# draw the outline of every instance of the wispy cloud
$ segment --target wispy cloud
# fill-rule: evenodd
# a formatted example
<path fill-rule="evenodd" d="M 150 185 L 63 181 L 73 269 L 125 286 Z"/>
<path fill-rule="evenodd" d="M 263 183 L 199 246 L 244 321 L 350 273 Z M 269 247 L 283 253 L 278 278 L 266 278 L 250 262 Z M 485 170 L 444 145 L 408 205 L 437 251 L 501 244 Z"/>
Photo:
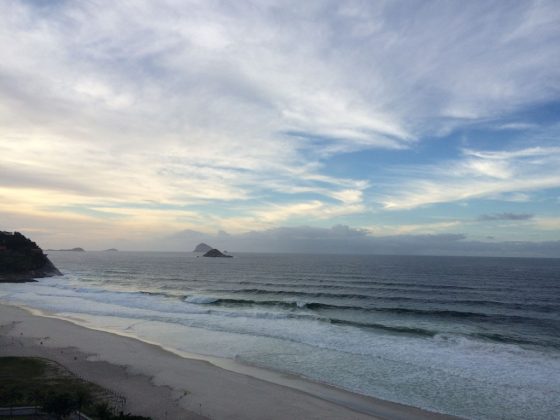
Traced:
<path fill-rule="evenodd" d="M 416 179 L 412 180 L 408 178 L 395 188 L 396 193 L 388 194 L 383 202 L 386 209 L 409 209 L 430 204 L 461 201 L 476 198 L 489 198 L 504 194 L 516 194 L 539 190 L 556 188 L 560 187 L 560 147 L 536 147 L 523 149 L 500 151 L 464 150 L 462 158 L 441 163 L 437 165 L 428 165 L 413 168 Z"/>
<path fill-rule="evenodd" d="M 520 214 L 504 212 L 505 213 L 485 214 L 481 215 L 476 219 L 479 221 L 524 221 L 532 219 L 535 216 L 532 214 L 522 213 Z"/>
<path fill-rule="evenodd" d="M 537 228 L 542 230 L 553 231 L 560 231 L 560 217 L 537 217 L 539 218 L 535 218 L 534 222 Z"/>
<path fill-rule="evenodd" d="M 401 151 L 415 148 L 429 138 L 482 121 L 520 132 L 534 123 L 522 117 L 502 123 L 500 118 L 533 105 L 558 100 L 560 13 L 555 1 L 532 1 L 509 4 L 475 1 L 462 4 L 417 1 L 412 3 L 347 1 L 207 2 L 174 0 L 122 2 L 38 2 L 13 0 L 0 4 L 0 152 L 0 195 L 31 217 L 53 218 L 53 200 L 69 215 L 101 223 L 107 208 L 151 232 L 159 222 L 166 230 L 204 225 L 205 230 L 231 223 L 238 230 L 297 222 L 360 215 L 379 204 L 370 191 L 382 191 L 385 209 L 407 209 L 429 204 L 508 194 L 518 194 L 560 186 L 559 148 L 525 145 L 509 150 L 464 149 L 461 158 L 433 165 L 415 164 L 405 168 L 391 191 L 367 171 L 338 171 L 328 159 L 344 154 L 377 149 Z"/>
<path fill-rule="evenodd" d="M 455 229 L 459 229 L 464 223 L 456 219 L 449 221 L 428 223 L 404 224 L 392 225 L 394 226 L 386 225 L 377 225 L 368 227 L 368 231 L 375 235 L 402 235 L 415 234 L 417 235 L 434 234 Z"/>
<path fill-rule="evenodd" d="M 510 123 L 500 124 L 495 127 L 496 130 L 526 130 L 538 128 L 538 125 L 531 123 L 515 122 Z"/>

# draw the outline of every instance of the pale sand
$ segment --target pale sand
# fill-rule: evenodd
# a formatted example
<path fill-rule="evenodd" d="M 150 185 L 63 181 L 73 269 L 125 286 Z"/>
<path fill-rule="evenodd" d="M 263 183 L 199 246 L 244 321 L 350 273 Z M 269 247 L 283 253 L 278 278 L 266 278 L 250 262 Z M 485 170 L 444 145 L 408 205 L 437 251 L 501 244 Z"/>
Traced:
<path fill-rule="evenodd" d="M 245 374 L 220 368 L 206 361 L 185 358 L 154 345 L 131 338 L 86 328 L 61 319 L 33 315 L 27 310 L 0 304 L 0 356 L 12 355 L 44 357 L 58 362 L 80 377 L 98 384 L 127 398 L 126 411 L 159 419 L 196 419 L 200 418 L 223 419 L 427 419 L 450 419 L 450 417 L 349 392 L 289 375 L 270 372 L 269 378 L 283 378 L 282 384 L 266 381 L 249 375 L 253 370 L 248 368 Z"/>

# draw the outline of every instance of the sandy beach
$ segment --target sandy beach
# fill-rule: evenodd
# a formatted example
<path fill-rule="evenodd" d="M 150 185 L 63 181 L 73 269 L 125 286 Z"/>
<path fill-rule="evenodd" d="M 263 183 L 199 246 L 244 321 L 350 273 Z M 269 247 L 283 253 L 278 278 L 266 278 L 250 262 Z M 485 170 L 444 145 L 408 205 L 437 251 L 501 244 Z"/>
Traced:
<path fill-rule="evenodd" d="M 126 410 L 157 419 L 196 419 L 200 418 L 227 419 L 441 419 L 450 417 L 345 391 L 299 378 L 270 372 L 270 378 L 284 378 L 283 384 L 260 379 L 250 375 L 224 369 L 206 361 L 185 358 L 148 343 L 106 332 L 89 329 L 64 320 L 32 314 L 28 310 L 0 304 L 0 356 L 16 355 L 44 357 L 58 362 L 77 375 L 126 397 Z"/>

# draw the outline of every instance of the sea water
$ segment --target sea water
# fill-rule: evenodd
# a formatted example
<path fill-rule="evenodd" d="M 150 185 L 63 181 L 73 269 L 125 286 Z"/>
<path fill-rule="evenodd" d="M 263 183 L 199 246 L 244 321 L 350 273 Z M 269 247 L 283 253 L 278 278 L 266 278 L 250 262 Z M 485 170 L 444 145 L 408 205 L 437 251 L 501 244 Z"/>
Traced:
<path fill-rule="evenodd" d="M 445 413 L 476 419 L 560 419 L 560 259 L 380 256 L 238 254 L 228 259 L 201 258 L 189 253 L 54 252 L 49 256 L 65 276 L 43 279 L 36 283 L 0 285 L 0 302 L 23 305 L 81 321 L 88 326 L 128 334 L 178 351 L 232 359 L 241 363 L 291 373 L 360 393 Z"/>

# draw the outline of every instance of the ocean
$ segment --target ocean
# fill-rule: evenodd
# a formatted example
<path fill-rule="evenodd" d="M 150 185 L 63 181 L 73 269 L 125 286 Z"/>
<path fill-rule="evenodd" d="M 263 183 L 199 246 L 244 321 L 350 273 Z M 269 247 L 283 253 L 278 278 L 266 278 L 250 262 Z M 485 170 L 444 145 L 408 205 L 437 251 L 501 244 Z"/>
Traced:
<path fill-rule="evenodd" d="M 43 279 L 36 283 L 0 285 L 0 302 L 22 305 L 42 310 L 87 326 L 130 335 L 181 352 L 231 359 L 244 364 L 298 375 L 359 393 L 471 419 L 560 419 L 560 259 L 486 258 L 464 257 L 302 255 L 240 253 L 229 259 L 200 258 L 186 253 L 95 252 L 51 252 L 50 257 L 65 276 Z"/>

